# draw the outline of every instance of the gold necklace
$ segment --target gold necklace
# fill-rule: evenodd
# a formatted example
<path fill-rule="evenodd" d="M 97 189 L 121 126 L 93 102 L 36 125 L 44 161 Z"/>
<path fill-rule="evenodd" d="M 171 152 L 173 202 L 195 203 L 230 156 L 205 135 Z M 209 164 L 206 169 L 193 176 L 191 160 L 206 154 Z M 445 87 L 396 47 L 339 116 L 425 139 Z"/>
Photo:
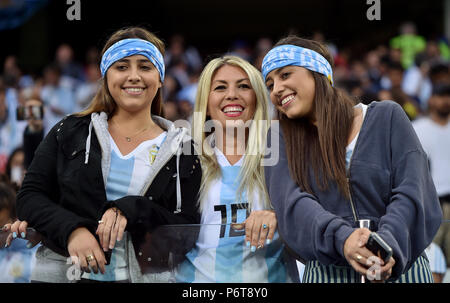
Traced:
<path fill-rule="evenodd" d="M 119 134 L 124 137 L 125 137 L 125 138 L 127 142 L 131 142 L 131 139 L 143 132 L 147 130 L 149 127 L 150 126 L 146 126 L 145 128 L 139 131 L 133 135 L 131 136 L 124 136 L 123 134 Z M 116 123 L 111 119 L 111 122 L 115 125 L 116 125 L 118 129 L 117 130 L 119 133 L 119 125 Z"/>

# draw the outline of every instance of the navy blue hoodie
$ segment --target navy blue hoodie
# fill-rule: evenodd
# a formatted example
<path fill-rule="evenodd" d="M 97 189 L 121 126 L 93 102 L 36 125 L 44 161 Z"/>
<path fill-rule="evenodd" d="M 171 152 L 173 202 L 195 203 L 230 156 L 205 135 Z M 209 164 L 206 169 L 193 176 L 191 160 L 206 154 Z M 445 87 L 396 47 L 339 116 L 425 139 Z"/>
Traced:
<path fill-rule="evenodd" d="M 372 219 L 377 232 L 393 249 L 393 256 L 396 261 L 391 278 L 395 279 L 407 271 L 432 240 L 442 221 L 442 213 L 437 194 L 429 170 L 427 158 L 409 120 L 403 110 L 397 103 L 391 101 L 371 102 L 368 108 L 353 154 L 349 170 L 349 178 L 351 194 L 358 219 Z M 277 215 L 280 233 L 287 245 L 305 261 L 317 260 L 324 265 L 330 264 L 350 266 L 344 256 L 343 249 L 345 241 L 356 228 L 355 221 L 350 201 L 340 194 L 336 183 L 330 182 L 327 190 L 323 191 L 319 190 L 312 172 L 309 179 L 314 195 L 302 191 L 290 176 L 282 131 L 279 132 L 279 162 L 273 166 L 266 166 L 265 173 L 269 195 Z M 267 143 L 271 144 L 270 134 Z"/>

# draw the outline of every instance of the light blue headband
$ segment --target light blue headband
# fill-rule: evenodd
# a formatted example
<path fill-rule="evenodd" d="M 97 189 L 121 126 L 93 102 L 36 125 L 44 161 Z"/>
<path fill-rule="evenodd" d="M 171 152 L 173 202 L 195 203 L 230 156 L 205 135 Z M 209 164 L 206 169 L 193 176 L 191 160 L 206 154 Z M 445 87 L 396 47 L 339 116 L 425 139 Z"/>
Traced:
<path fill-rule="evenodd" d="M 300 66 L 325 75 L 333 86 L 333 82 L 332 69 L 328 61 L 321 55 L 313 50 L 292 45 L 281 45 L 274 48 L 267 53 L 262 62 L 262 72 L 265 81 L 268 74 L 272 71 L 276 69 L 290 65 Z"/>
<path fill-rule="evenodd" d="M 162 83 L 164 80 L 165 71 L 164 60 L 162 55 L 155 45 L 148 41 L 140 39 L 133 38 L 131 39 L 127 39 L 121 40 L 117 42 L 107 49 L 102 58 L 100 66 L 102 77 L 104 77 L 108 69 L 112 64 L 121 59 L 127 57 L 134 55 L 142 55 L 148 58 L 156 68 L 158 70 L 160 77 Z"/>

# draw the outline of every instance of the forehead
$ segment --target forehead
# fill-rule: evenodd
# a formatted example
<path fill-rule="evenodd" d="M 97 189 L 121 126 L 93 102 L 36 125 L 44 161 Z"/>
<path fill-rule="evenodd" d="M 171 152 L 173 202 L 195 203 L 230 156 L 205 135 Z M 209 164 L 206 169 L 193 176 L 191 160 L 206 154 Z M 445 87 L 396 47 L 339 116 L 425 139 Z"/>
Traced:
<path fill-rule="evenodd" d="M 212 82 L 220 80 L 226 80 L 230 81 L 235 80 L 239 80 L 243 79 L 248 78 L 248 76 L 246 72 L 240 67 L 232 65 L 226 64 L 217 69 L 212 79 Z"/>
<path fill-rule="evenodd" d="M 137 55 L 132 55 L 121 59 L 116 62 L 125 61 L 146 61 L 150 62 L 150 60 L 146 57 L 142 55 L 136 54 Z"/>

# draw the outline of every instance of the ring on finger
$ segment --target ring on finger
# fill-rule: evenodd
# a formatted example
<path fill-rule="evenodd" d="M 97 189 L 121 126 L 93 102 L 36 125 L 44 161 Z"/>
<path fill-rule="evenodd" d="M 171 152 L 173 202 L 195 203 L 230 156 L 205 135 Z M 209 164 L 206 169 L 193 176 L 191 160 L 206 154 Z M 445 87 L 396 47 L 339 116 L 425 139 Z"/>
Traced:
<path fill-rule="evenodd" d="M 363 257 L 361 255 L 357 254 L 356 257 L 357 261 L 361 261 Z"/>
<path fill-rule="evenodd" d="M 103 220 L 99 220 L 98 223 L 99 224 L 101 224 L 105 222 Z"/>
<path fill-rule="evenodd" d="M 94 260 L 96 258 L 92 255 L 90 255 L 86 256 L 87 263 L 88 262 L 90 262 Z"/>
<path fill-rule="evenodd" d="M 262 224 L 262 228 L 265 229 L 269 228 L 268 227 L 266 224 Z"/>

